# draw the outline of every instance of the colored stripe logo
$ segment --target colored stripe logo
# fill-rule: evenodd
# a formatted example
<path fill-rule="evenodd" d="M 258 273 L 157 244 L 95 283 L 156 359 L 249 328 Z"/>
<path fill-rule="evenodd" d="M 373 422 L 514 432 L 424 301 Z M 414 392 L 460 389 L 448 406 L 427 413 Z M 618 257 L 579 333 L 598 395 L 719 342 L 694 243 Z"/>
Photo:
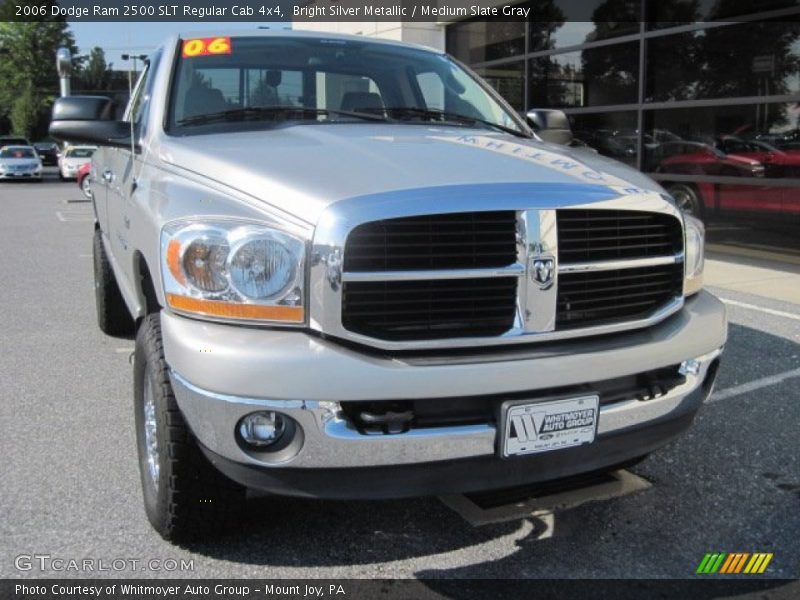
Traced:
<path fill-rule="evenodd" d="M 707 553 L 697 568 L 696 574 L 762 574 L 765 570 L 773 557 L 773 553 Z"/>

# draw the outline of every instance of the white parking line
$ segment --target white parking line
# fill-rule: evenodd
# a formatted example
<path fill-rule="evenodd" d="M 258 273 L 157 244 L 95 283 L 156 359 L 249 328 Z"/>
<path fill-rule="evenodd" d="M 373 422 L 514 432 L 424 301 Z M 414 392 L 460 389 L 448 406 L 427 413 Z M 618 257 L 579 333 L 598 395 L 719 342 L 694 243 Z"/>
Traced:
<path fill-rule="evenodd" d="M 800 368 L 796 368 L 779 374 L 763 377 L 752 381 L 719 391 L 713 393 L 710 398 L 705 401 L 709 403 L 725 400 L 770 386 L 779 384 L 789 379 L 800 377 Z"/>
<path fill-rule="evenodd" d="M 129 353 L 134 351 L 134 347 L 120 347 L 122 348 L 117 348 L 115 349 L 115 353 L 121 353 L 119 354 Z"/>
<path fill-rule="evenodd" d="M 56 211 L 56 215 L 59 221 L 64 222 L 86 222 L 93 221 L 94 218 L 91 212 L 87 212 L 83 211 L 79 212 L 74 212 Z"/>
<path fill-rule="evenodd" d="M 800 321 L 800 314 L 787 312 L 768 308 L 720 297 L 720 300 L 726 304 L 760 312 L 789 319 Z"/>

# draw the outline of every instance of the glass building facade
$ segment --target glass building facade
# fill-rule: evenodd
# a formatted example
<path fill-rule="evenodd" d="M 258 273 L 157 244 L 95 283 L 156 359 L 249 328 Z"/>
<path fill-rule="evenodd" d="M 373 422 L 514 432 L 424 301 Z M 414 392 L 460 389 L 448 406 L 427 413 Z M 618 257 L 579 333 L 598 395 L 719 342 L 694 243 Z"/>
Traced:
<path fill-rule="evenodd" d="M 480 19 L 453 23 L 446 28 L 446 50 L 490 82 L 521 113 L 534 108 L 558 108 L 569 115 L 577 142 L 646 172 L 666 186 L 684 207 L 702 215 L 742 213 L 800 220 L 800 0 L 585 0 L 533 0 L 526 3 L 537 21 L 509 22 Z"/>

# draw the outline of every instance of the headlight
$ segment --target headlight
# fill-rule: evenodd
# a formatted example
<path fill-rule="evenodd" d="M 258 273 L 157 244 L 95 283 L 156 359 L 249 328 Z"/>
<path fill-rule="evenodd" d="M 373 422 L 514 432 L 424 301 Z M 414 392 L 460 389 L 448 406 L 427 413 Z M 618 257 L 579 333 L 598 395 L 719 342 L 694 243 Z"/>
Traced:
<path fill-rule="evenodd" d="M 198 222 L 182 221 L 169 224 L 161 231 L 161 267 L 167 305 L 176 312 L 241 321 L 268 321 L 299 324 L 305 322 L 304 301 L 304 282 L 305 242 L 285 232 L 258 224 L 221 220 L 213 222 Z"/>
<path fill-rule="evenodd" d="M 689 215 L 684 215 L 686 241 L 685 242 L 685 266 L 684 295 L 687 296 L 697 293 L 702 289 L 703 283 L 704 255 L 704 237 L 705 231 L 703 223 L 698 219 Z"/>

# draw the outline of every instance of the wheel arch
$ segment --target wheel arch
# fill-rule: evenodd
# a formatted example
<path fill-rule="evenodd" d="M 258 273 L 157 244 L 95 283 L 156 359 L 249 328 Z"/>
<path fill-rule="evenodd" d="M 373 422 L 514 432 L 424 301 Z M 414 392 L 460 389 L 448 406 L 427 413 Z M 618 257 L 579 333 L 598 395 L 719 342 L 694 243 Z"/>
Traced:
<path fill-rule="evenodd" d="M 137 250 L 133 252 L 134 270 L 136 277 L 137 295 L 141 303 L 143 309 L 136 319 L 137 327 L 147 315 L 159 312 L 162 307 L 158 299 L 153 272 L 148 264 L 147 260 L 141 251 Z"/>

